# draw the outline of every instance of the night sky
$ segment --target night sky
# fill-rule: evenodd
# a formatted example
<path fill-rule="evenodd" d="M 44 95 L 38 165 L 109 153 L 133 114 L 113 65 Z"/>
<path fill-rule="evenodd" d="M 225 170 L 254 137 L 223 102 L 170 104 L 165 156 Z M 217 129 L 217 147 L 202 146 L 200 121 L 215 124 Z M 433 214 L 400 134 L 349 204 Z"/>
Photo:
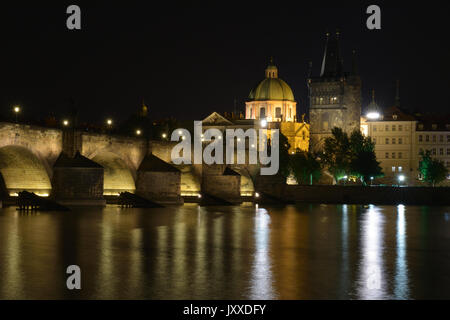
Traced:
<path fill-rule="evenodd" d="M 3 117 L 11 114 L 12 105 L 20 103 L 26 116 L 43 117 L 53 112 L 58 117 L 68 113 L 70 99 L 74 100 L 82 119 L 101 121 L 107 117 L 124 119 L 137 110 L 144 98 L 154 119 L 172 116 L 182 119 L 201 119 L 213 111 L 233 111 L 235 98 L 238 110 L 244 110 L 244 103 L 252 87 L 264 78 L 264 70 L 271 55 L 279 69 L 279 76 L 291 86 L 298 104 L 298 113 L 307 113 L 307 95 L 306 80 L 309 60 L 313 62 L 313 74 L 318 75 L 323 54 L 326 30 L 333 32 L 338 28 L 341 33 L 341 48 L 346 70 L 350 71 L 352 49 L 358 52 L 358 65 L 363 83 L 363 107 L 369 103 L 370 91 L 375 88 L 378 103 L 384 108 L 393 104 L 396 78 L 401 80 L 401 106 L 410 110 L 445 112 L 449 109 L 450 65 L 448 10 L 438 2 L 417 3 L 413 2 L 391 6 L 378 2 L 382 10 L 382 30 L 372 32 L 366 28 L 366 7 L 373 2 L 339 5 L 304 6 L 302 1 L 287 3 L 279 1 L 237 3 L 222 1 L 207 5 L 198 3 L 180 5 L 174 2 L 161 6 L 145 1 L 98 2 L 62 1 L 55 2 L 37 1 L 32 2 L 14 1 L 14 5 L 2 5 L 0 12 L 1 57 L 0 62 L 0 106 Z M 66 28 L 66 7 L 71 4 L 80 5 L 82 12 L 82 31 L 71 31 Z"/>

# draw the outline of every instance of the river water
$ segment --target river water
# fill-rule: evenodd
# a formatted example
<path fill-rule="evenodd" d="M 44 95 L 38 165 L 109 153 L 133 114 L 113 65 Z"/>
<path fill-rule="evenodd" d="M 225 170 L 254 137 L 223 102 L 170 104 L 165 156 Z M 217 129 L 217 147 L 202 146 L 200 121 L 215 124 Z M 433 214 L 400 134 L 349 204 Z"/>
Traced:
<path fill-rule="evenodd" d="M 450 298 L 450 207 L 330 205 L 306 205 L 275 207 L 246 205 L 230 207 L 200 207 L 194 204 L 187 204 L 183 206 L 157 209 L 124 209 L 111 205 L 101 209 L 78 209 L 70 212 L 32 213 L 24 214 L 11 207 L 0 209 L 0 299 L 399 299 Z M 77 264 L 81 269 L 81 290 L 68 290 L 66 286 L 66 267 Z"/>

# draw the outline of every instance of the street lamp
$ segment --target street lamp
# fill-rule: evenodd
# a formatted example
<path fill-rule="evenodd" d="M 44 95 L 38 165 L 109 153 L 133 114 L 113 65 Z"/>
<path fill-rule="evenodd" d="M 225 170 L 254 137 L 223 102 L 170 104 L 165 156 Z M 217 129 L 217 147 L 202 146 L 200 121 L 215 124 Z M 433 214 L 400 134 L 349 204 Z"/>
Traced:
<path fill-rule="evenodd" d="M 374 177 L 372 176 L 370 178 L 371 182 L 371 186 L 372 185 Z"/>
<path fill-rule="evenodd" d="M 139 135 L 137 136 L 141 135 L 141 130 L 137 129 L 136 131 L 136 135 Z"/>
<path fill-rule="evenodd" d="M 15 114 L 16 122 L 17 124 L 18 120 L 18 114 L 20 111 L 20 107 L 21 106 L 17 105 L 15 106 L 14 106 L 13 110 Z"/>
<path fill-rule="evenodd" d="M 107 119 L 106 122 L 108 126 L 112 126 L 113 121 L 111 120 L 113 119 Z"/>
<path fill-rule="evenodd" d="M 266 119 L 262 119 L 260 123 L 261 127 L 265 128 L 267 125 L 267 120 Z"/>
<path fill-rule="evenodd" d="M 164 134 L 163 132 L 162 137 L 164 140 L 167 136 L 167 134 L 165 133 Z"/>
<path fill-rule="evenodd" d="M 399 175 L 398 177 L 399 185 L 399 187 L 401 183 L 405 181 L 405 176 L 403 175 Z"/>
<path fill-rule="evenodd" d="M 63 124 L 64 126 L 68 126 L 69 125 L 69 121 L 67 120 L 63 120 Z"/>

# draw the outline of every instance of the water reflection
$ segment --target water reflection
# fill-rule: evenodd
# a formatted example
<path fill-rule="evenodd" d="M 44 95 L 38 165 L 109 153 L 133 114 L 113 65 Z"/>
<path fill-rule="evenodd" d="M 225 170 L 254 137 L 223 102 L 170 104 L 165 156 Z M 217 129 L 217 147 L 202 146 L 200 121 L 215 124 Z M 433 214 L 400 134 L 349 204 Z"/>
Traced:
<path fill-rule="evenodd" d="M 361 244 L 362 250 L 361 254 L 359 284 L 359 299 L 380 299 L 386 296 L 386 285 L 385 272 L 383 262 L 383 242 L 382 242 L 384 234 L 383 226 L 384 222 L 384 217 L 380 209 L 370 204 L 369 207 L 362 215 L 361 228 Z"/>
<path fill-rule="evenodd" d="M 255 247 L 254 260 L 252 267 L 251 288 L 250 299 L 265 299 L 269 300 L 275 298 L 272 285 L 272 275 L 271 266 L 272 266 L 269 255 L 270 221 L 270 216 L 267 210 L 262 208 L 257 208 L 255 217 L 254 234 Z"/>
<path fill-rule="evenodd" d="M 396 269 L 394 283 L 394 290 L 395 298 L 400 299 L 407 299 L 409 290 L 408 285 L 408 267 L 406 257 L 406 228 L 405 209 L 405 205 L 398 205 L 397 210 L 397 229 L 396 240 L 397 248 Z"/>
<path fill-rule="evenodd" d="M 18 215 L 14 208 L 0 209 L 0 299 L 58 299 L 62 298 L 87 299 L 338 299 L 371 299 L 450 298 L 448 270 L 450 266 L 450 224 L 446 222 L 450 207 L 372 206 L 366 207 L 354 205 L 309 205 L 278 207 L 235 206 L 231 207 L 199 207 L 195 205 L 186 205 L 181 207 L 156 209 L 122 209 L 112 206 L 101 209 L 78 210 L 67 213 L 42 213 L 38 215 Z M 71 264 L 78 264 L 82 270 L 82 291 L 70 292 L 65 288 L 65 268 Z"/>

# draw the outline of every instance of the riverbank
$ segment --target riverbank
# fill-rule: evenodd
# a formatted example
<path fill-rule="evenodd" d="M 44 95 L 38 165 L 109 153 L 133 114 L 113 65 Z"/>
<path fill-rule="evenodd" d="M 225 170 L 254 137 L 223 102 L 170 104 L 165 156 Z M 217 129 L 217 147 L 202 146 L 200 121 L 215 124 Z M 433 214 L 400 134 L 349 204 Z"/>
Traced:
<path fill-rule="evenodd" d="M 391 205 L 401 204 L 416 205 L 450 205 L 450 187 L 401 187 L 379 186 L 326 186 L 320 185 L 314 186 L 286 185 L 278 185 L 265 186 L 259 190 L 287 202 L 323 203 L 330 204 L 368 204 Z"/>

